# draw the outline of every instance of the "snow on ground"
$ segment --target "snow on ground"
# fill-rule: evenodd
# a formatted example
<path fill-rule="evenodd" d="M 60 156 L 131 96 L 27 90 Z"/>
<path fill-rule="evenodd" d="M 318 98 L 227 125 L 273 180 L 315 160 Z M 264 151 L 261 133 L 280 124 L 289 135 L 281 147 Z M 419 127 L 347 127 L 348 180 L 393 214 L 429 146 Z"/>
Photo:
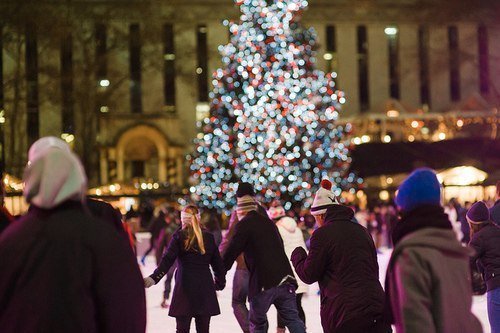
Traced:
<path fill-rule="evenodd" d="M 163 291 L 164 279 L 160 283 L 146 290 L 147 306 L 147 333 L 175 333 L 175 318 L 168 317 L 168 309 L 164 309 L 160 307 Z M 212 317 L 211 324 L 211 332 L 216 333 L 234 333 L 241 332 L 240 328 L 233 314 L 231 304 L 232 279 L 234 272 L 234 268 L 228 272 L 226 288 L 222 291 L 218 293 L 218 299 L 222 314 Z M 307 333 L 319 333 L 323 332 L 321 327 L 319 311 L 319 296 L 317 295 L 318 287 L 316 283 L 309 287 L 309 291 L 302 301 L 303 307 L 306 314 L 307 328 Z M 473 311 L 482 322 L 484 333 L 490 333 L 490 329 L 487 316 L 486 300 L 486 296 L 474 296 Z M 390 251 L 385 250 L 378 257 L 382 285 L 385 278 L 385 272 L 390 255 Z M 142 272 L 144 276 L 151 274 L 156 267 L 154 257 L 151 256 L 147 258 L 145 266 L 141 267 Z M 268 313 L 269 327 L 269 332 L 272 333 L 276 331 L 276 312 L 273 306 Z M 195 332 L 194 321 L 191 326 L 191 332 Z"/>

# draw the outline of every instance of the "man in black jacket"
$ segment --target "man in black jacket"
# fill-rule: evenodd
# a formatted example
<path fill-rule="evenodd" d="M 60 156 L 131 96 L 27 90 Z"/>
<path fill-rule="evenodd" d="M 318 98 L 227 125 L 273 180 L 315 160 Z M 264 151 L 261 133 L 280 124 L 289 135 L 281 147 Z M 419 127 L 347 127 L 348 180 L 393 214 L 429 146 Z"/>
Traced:
<path fill-rule="evenodd" d="M 310 250 L 308 255 L 303 248 L 297 248 L 293 251 L 291 260 L 300 279 L 309 284 L 319 282 L 321 297 L 321 321 L 325 333 L 380 333 L 391 332 L 390 325 L 386 324 L 382 317 L 384 306 L 384 293 L 378 278 L 378 267 L 376 250 L 372 238 L 364 227 L 352 222 L 354 212 L 348 207 L 339 204 L 331 190 L 331 181 L 323 180 L 314 200 L 310 213 L 315 216 L 319 228 L 314 232 L 310 240 Z"/>
<path fill-rule="evenodd" d="M 268 325 L 266 313 L 273 303 L 284 320 L 286 325 L 291 333 L 301 333 L 305 332 L 304 324 L 299 318 L 296 305 L 295 292 L 297 284 L 287 257 L 284 251 L 283 243 L 278 230 L 274 223 L 267 217 L 258 213 L 255 198 L 255 193 L 251 184 L 247 183 L 240 183 L 237 192 L 237 211 L 239 222 L 235 227 L 234 234 L 228 245 L 223 257 L 224 266 L 229 270 L 238 256 L 242 253 L 250 273 L 249 291 L 250 313 L 250 329 L 252 333 L 268 332 Z"/>

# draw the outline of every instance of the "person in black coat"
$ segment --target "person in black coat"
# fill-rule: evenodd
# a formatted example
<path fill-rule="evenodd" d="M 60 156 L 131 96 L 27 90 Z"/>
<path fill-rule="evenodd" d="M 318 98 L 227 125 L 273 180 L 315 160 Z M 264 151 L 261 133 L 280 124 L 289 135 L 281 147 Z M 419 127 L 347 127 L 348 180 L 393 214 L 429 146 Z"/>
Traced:
<path fill-rule="evenodd" d="M 471 228 L 471 239 L 469 245 L 475 250 L 475 254 L 471 259 L 471 270 L 474 271 L 478 268 L 483 271 L 483 274 L 486 285 L 488 315 L 492 333 L 496 333 L 500 332 L 500 228 L 491 221 L 490 213 L 484 202 L 480 201 L 474 204 L 468 211 L 466 216 Z"/>
<path fill-rule="evenodd" d="M 289 261 L 284 250 L 284 245 L 275 223 L 267 217 L 257 212 L 258 207 L 255 198 L 255 193 L 251 184 L 245 183 L 240 183 L 237 192 L 237 213 L 239 221 L 235 226 L 234 233 L 227 247 L 223 257 L 224 267 L 229 270 L 238 256 L 243 253 L 250 275 L 248 296 L 250 304 L 249 322 L 251 332 L 267 332 L 268 324 L 266 313 L 273 303 L 291 333 L 300 333 L 305 332 L 304 323 L 300 320 L 296 304 L 295 290 L 297 286 Z"/>
<path fill-rule="evenodd" d="M 390 332 L 390 325 L 384 322 L 382 316 L 384 308 L 384 292 L 378 278 L 378 267 L 376 249 L 371 236 L 363 226 L 352 222 L 354 211 L 348 207 L 338 204 L 334 194 L 330 191 L 332 184 L 327 180 L 323 180 L 312 205 L 311 212 L 315 217 L 319 228 L 315 230 L 310 240 L 310 247 L 309 254 L 301 247 L 296 248 L 292 254 L 291 259 L 297 274 L 301 280 L 309 284 L 319 282 L 321 297 L 321 320 L 324 333 L 361 333 Z"/>
<path fill-rule="evenodd" d="M 177 327 L 177 333 L 189 333 L 191 321 L 195 317 L 197 333 L 208 333 L 211 316 L 221 314 L 217 299 L 216 290 L 222 290 L 225 286 L 225 270 L 219 252 L 212 234 L 201 229 L 199 210 L 194 206 L 187 206 L 181 213 L 182 228 L 175 233 L 172 238 L 158 268 L 148 277 L 143 280 L 146 288 L 158 283 L 167 273 L 177 259 L 177 272 L 175 278 L 175 285 L 169 312 L 169 316 L 176 317 Z M 214 279 L 210 271 L 210 266 L 212 267 L 215 277 Z"/>
<path fill-rule="evenodd" d="M 67 149 L 51 147 L 37 151 L 31 158 L 24 175 L 25 186 L 24 195 L 30 206 L 29 211 L 15 223 L 11 224 L 0 237 L 0 260 L 2 267 L 0 277 L 0 333 L 32 332 L 145 332 L 146 320 L 146 304 L 141 274 L 128 245 L 110 225 L 92 217 L 83 205 L 86 186 L 86 177 L 78 158 Z"/>

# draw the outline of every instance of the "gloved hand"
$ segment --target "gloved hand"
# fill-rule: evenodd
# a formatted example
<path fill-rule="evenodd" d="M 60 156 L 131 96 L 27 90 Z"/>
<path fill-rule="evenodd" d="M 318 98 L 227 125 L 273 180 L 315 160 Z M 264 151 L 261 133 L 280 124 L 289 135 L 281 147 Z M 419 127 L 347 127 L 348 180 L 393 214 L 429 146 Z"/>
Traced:
<path fill-rule="evenodd" d="M 293 264 L 297 263 L 297 262 L 305 259 L 306 257 L 307 259 L 307 252 L 302 247 L 298 247 L 294 249 L 291 255 L 291 260 Z"/>
<path fill-rule="evenodd" d="M 220 291 L 224 289 L 225 287 L 225 281 L 219 281 L 216 279 L 215 278 L 214 285 L 215 285 L 215 289 L 216 291 Z"/>
<path fill-rule="evenodd" d="M 150 277 L 146 277 L 145 279 L 144 277 L 144 284 L 145 288 L 149 288 L 154 285 L 156 284 L 154 280 Z"/>

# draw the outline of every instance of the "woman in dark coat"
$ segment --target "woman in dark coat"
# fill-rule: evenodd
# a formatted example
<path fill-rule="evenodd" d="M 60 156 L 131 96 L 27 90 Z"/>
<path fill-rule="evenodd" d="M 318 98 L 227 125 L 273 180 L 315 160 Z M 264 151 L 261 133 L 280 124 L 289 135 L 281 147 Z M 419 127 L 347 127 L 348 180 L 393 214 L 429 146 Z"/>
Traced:
<path fill-rule="evenodd" d="M 469 244 L 475 250 L 475 254 L 471 259 L 471 264 L 476 267 L 470 267 L 474 270 L 479 266 L 483 272 L 484 279 L 486 284 L 487 294 L 487 301 L 488 315 L 492 333 L 500 333 L 500 228 L 491 221 L 490 217 L 490 213 L 484 202 L 481 201 L 474 204 L 467 213 L 466 217 L 471 229 L 471 240 Z"/>
<path fill-rule="evenodd" d="M 209 333 L 209 325 L 211 316 L 221 314 L 217 299 L 216 290 L 222 290 L 225 285 L 225 270 L 218 250 L 213 235 L 201 229 L 199 210 L 194 206 L 187 206 L 181 213 L 182 229 L 178 230 L 173 236 L 158 268 L 148 277 L 143 280 L 146 288 L 158 283 L 169 270 L 177 259 L 178 265 L 176 276 L 176 280 L 169 312 L 169 316 L 176 317 L 177 325 L 177 333 L 189 333 L 191 321 L 195 317 L 197 333 Z M 211 266 L 215 276 L 214 280 L 210 271 Z"/>

